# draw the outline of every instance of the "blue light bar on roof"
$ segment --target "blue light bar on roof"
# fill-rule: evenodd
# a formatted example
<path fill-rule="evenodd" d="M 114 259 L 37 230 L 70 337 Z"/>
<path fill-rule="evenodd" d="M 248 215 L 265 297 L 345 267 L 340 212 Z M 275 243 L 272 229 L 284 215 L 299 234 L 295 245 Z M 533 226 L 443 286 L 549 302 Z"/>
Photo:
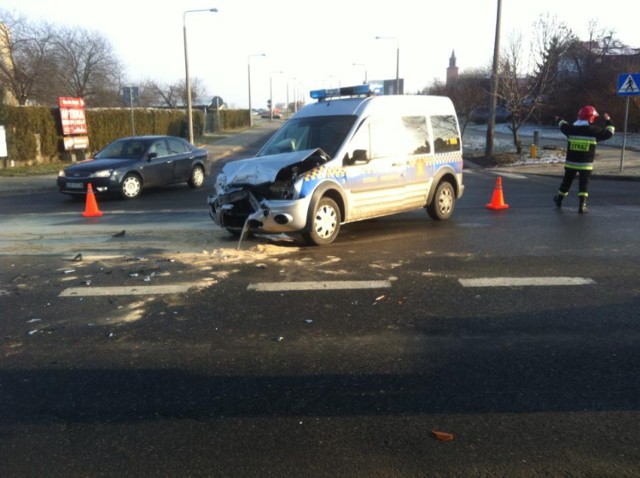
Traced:
<path fill-rule="evenodd" d="M 324 100 L 329 98 L 333 98 L 349 96 L 367 96 L 379 94 L 383 92 L 383 86 L 378 84 L 361 84 L 363 85 L 326 89 L 313 90 L 309 93 L 312 99 L 320 100 Z"/>

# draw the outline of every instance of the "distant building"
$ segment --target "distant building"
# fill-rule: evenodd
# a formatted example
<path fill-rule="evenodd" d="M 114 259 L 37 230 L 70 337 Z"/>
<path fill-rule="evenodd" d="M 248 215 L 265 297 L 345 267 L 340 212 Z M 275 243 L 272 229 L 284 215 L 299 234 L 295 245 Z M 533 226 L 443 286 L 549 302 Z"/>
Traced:
<path fill-rule="evenodd" d="M 446 76 L 446 86 L 451 86 L 457 81 L 458 77 L 458 68 L 456 64 L 455 50 L 451 50 L 453 51 L 449 60 L 449 65 L 447 69 Z"/>
<path fill-rule="evenodd" d="M 630 71 L 634 71 L 640 64 L 640 48 L 633 48 L 625 46 L 604 48 L 600 45 L 592 41 L 580 41 L 560 58 L 558 68 L 559 78 L 568 78 L 578 76 L 589 64 L 594 68 L 605 68 L 617 70 L 621 72 Z"/>

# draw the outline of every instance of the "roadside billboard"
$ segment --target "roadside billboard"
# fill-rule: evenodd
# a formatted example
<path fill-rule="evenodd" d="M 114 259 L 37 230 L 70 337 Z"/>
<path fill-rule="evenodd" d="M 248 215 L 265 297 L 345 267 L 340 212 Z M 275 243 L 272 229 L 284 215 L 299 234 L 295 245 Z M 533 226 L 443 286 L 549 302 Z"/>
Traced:
<path fill-rule="evenodd" d="M 85 113 L 85 104 L 83 98 L 63 97 L 59 97 L 59 105 L 63 135 L 87 134 L 88 132 Z"/>

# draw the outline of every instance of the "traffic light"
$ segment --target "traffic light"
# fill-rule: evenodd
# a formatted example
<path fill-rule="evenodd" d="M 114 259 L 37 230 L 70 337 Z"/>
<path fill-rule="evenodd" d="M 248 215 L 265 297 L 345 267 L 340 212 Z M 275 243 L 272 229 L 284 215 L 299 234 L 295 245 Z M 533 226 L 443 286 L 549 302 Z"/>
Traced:
<path fill-rule="evenodd" d="M 267 102 L 268 109 L 271 110 L 272 106 L 272 102 L 271 99 L 268 99 Z"/>

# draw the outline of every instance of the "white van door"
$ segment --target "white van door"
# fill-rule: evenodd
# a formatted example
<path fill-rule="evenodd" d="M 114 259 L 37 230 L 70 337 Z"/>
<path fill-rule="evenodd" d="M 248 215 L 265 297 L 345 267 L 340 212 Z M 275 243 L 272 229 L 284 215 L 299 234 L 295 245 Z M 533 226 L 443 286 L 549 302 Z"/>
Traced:
<path fill-rule="evenodd" d="M 406 157 L 398 146 L 402 131 L 402 126 L 399 117 L 370 117 L 364 121 L 350 142 L 349 156 L 353 157 L 354 151 L 366 151 L 366 161 L 360 160 L 352 164 L 345 164 L 345 173 L 346 179 L 343 187 L 347 193 L 349 199 L 345 220 L 350 221 L 394 213 L 403 210 L 405 201 L 405 185 Z"/>

